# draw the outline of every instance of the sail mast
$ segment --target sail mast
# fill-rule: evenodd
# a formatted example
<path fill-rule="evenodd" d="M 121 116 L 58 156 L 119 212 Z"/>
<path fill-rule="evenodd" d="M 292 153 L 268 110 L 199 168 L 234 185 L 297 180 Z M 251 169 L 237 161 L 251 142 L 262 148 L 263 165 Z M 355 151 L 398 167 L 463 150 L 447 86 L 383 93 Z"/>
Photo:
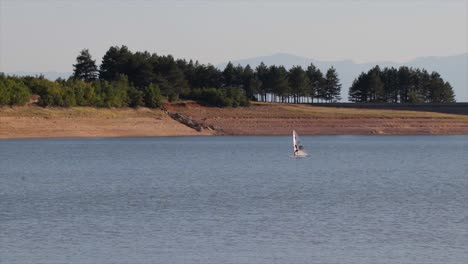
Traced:
<path fill-rule="evenodd" d="M 293 130 L 293 154 L 296 155 L 297 149 L 296 134 L 295 130 Z"/>

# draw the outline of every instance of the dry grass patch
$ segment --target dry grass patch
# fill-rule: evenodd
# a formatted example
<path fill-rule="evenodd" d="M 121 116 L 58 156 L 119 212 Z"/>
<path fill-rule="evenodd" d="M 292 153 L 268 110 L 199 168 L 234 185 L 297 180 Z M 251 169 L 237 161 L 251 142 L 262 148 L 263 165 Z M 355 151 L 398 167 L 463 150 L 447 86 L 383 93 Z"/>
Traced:
<path fill-rule="evenodd" d="M 49 118 L 123 118 L 142 117 L 161 118 L 165 115 L 164 112 L 159 109 L 137 108 L 139 109 L 127 108 L 105 108 L 83 107 L 58 108 L 54 107 L 46 107 L 46 108 L 35 106 L 25 106 L 21 107 L 4 107 L 0 108 L 0 117 L 26 117 Z"/>
<path fill-rule="evenodd" d="M 320 107 L 308 105 L 282 105 L 278 107 L 301 117 L 318 118 L 349 119 L 372 118 L 380 118 L 384 119 L 399 118 L 405 119 L 414 118 L 422 118 L 427 119 L 431 118 L 450 119 L 464 119 L 468 120 L 468 116 L 462 115 L 449 114 L 430 112 L 399 110 L 373 109 L 346 108 L 324 107 Z"/>
<path fill-rule="evenodd" d="M 191 117 L 200 119 L 204 118 L 213 119 L 239 119 L 270 118 L 296 119 L 300 118 L 311 119 L 390 119 L 396 118 L 403 119 L 449 119 L 468 120 L 468 116 L 464 115 L 447 114 L 441 113 L 398 110 L 369 109 L 349 108 L 323 107 L 308 105 L 273 103 L 254 102 L 250 107 L 228 108 L 205 107 L 194 103 L 184 105 L 178 104 L 171 106 L 171 110 Z"/>

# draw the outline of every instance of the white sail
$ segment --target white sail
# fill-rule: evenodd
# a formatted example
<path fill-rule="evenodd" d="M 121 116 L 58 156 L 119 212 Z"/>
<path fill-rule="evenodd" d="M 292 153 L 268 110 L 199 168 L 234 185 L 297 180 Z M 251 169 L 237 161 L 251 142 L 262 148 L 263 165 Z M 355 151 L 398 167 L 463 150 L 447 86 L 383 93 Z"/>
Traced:
<path fill-rule="evenodd" d="M 306 153 L 302 145 L 299 137 L 295 130 L 293 130 L 293 152 L 295 157 L 304 157 L 308 156 L 307 151 Z"/>

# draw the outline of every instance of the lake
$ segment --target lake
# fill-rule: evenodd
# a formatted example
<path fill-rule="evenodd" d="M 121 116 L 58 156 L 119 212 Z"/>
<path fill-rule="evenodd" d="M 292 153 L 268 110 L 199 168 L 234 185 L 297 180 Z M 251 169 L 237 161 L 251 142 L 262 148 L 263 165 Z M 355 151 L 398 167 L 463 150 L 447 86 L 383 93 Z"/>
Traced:
<path fill-rule="evenodd" d="M 214 263 L 360 263 L 466 263 L 468 254 L 468 136 L 302 136 L 302 142 L 311 157 L 300 159 L 292 159 L 291 137 L 175 137 L 153 138 L 0 140 L 0 263 L 101 263 Z"/>

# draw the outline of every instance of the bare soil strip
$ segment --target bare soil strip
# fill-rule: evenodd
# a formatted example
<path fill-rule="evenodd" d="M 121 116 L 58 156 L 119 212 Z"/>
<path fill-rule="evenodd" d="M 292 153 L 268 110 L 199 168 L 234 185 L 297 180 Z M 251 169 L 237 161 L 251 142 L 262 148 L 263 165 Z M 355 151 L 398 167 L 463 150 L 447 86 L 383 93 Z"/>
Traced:
<path fill-rule="evenodd" d="M 201 106 L 193 101 L 165 105 L 166 112 L 162 110 L 142 108 L 138 109 L 100 109 L 88 107 L 60 108 L 43 108 L 35 106 L 13 107 L 6 107 L 0 108 L 0 139 L 25 138 L 88 137 L 122 137 L 220 135 L 289 135 L 294 128 L 303 135 L 374 134 L 387 134 L 391 135 L 408 134 L 468 134 L 468 115 L 463 115 L 395 110 L 359 109 L 325 107 L 272 103 L 253 103 L 251 107 L 241 108 L 218 108 Z M 168 113 L 180 118 L 171 117 Z"/>
<path fill-rule="evenodd" d="M 87 107 L 63 108 L 44 108 L 33 106 L 26 106 L 28 107 L 0 108 L 0 138 L 6 139 L 11 138 L 30 138 L 93 137 L 133 137 L 156 136 L 185 136 L 210 135 L 214 133 L 207 130 L 199 132 L 180 123 L 174 120 L 160 110 L 154 110 L 143 108 L 135 110 L 133 109 L 99 109 Z"/>
<path fill-rule="evenodd" d="M 416 134 L 468 134 L 468 116 L 464 115 L 446 114 L 440 113 L 394 110 L 362 109 L 336 108 L 274 103 L 255 103 L 249 108 L 221 108 L 203 107 L 193 102 L 168 105 L 171 110 L 212 128 L 220 134 L 237 135 L 289 135 L 294 128 L 302 134 L 318 135 L 359 134 L 387 134 L 391 135 Z"/>

